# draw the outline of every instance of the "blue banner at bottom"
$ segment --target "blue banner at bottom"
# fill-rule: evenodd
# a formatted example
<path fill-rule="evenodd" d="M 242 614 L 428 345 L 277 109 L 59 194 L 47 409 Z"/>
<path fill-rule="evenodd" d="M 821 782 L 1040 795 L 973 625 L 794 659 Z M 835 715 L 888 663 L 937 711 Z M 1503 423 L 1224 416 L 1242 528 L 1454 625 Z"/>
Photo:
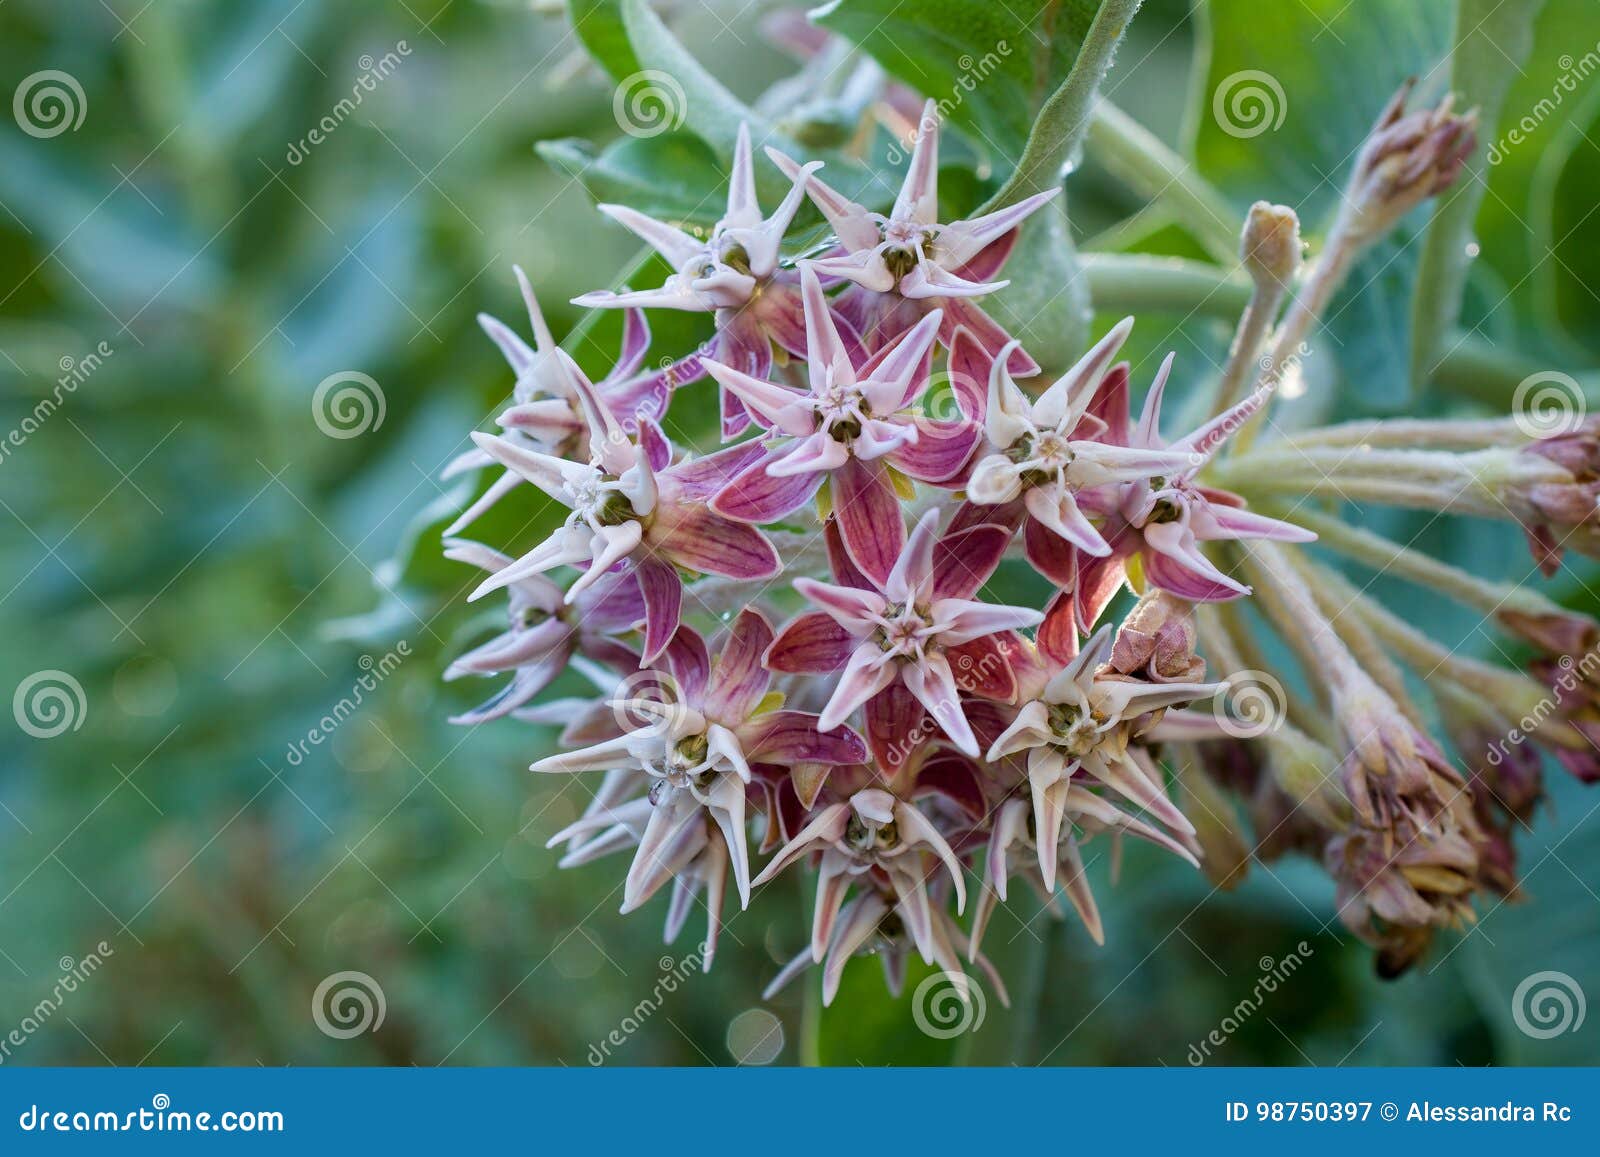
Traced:
<path fill-rule="evenodd" d="M 1600 1135 L 1595 1072 L 1583 1069 L 1465 1069 L 1217 1070 L 1056 1068 L 931 1070 L 425 1069 L 0 1069 L 0 1153 L 42 1152 L 57 1148 L 167 1151 L 179 1145 L 308 1151 L 396 1146 L 404 1153 L 480 1140 L 515 1143 L 521 1151 L 633 1151 L 661 1157 L 747 1144 L 766 1154 L 928 1146 L 930 1153 L 1046 1145 L 1049 1152 L 1099 1143 L 1143 1152 L 1165 1142 L 1185 1148 L 1282 1140 L 1302 1153 L 1396 1152 L 1447 1143 L 1453 1152 L 1530 1142 L 1595 1151 Z"/>

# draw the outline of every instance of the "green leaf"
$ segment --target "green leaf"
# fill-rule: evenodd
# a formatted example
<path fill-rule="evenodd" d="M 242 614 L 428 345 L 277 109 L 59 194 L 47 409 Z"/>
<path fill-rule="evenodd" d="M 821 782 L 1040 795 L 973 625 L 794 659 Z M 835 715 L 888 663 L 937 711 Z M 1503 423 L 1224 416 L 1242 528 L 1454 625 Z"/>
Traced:
<path fill-rule="evenodd" d="M 1355 154 L 1379 112 L 1406 78 L 1431 74 L 1451 43 L 1451 0 L 1372 0 L 1355 6 L 1340 0 L 1310 0 L 1289 4 L 1262 4 L 1254 0 L 1215 0 L 1205 8 L 1198 53 L 1205 63 L 1191 107 L 1194 154 L 1202 172 L 1241 210 L 1262 197 L 1292 206 L 1313 238 L 1331 216 Z M 1373 247 L 1353 269 L 1343 292 L 1335 297 L 1325 318 L 1332 346 L 1352 393 L 1371 408 L 1401 408 L 1410 398 L 1410 309 L 1420 251 L 1414 228 L 1403 222 L 1391 237 Z M 1416 102 L 1440 99 L 1444 87 L 1436 81 Z"/>
<path fill-rule="evenodd" d="M 623 137 L 597 152 L 593 144 L 576 138 L 538 142 L 536 152 L 550 164 L 578 179 L 596 202 L 621 203 L 657 218 L 712 225 L 722 213 L 725 176 L 713 152 L 695 135 L 679 132 L 644 138 Z"/>
<path fill-rule="evenodd" d="M 631 45 L 623 19 L 621 0 L 567 0 L 567 11 L 575 34 L 596 62 L 616 81 L 620 82 L 640 71 L 640 63 Z"/>
<path fill-rule="evenodd" d="M 1531 48 L 1533 21 L 1545 0 L 1457 0 L 1456 43 L 1451 56 L 1451 81 L 1464 107 L 1477 109 L 1480 144 L 1453 189 L 1438 200 L 1422 251 L 1413 308 L 1412 379 L 1420 384 L 1429 380 L 1446 337 L 1458 322 L 1470 264 L 1469 247 L 1472 225 L 1488 189 L 1484 177 L 1488 142 L 1496 136 L 1505 97 Z"/>
<path fill-rule="evenodd" d="M 1575 119 L 1582 125 L 1596 84 L 1600 38 L 1600 5 L 1554 0 L 1545 4 L 1534 24 L 1533 46 L 1504 101 L 1498 132 L 1491 138 L 1485 134 L 1489 190 L 1476 219 L 1480 263 L 1493 270 L 1509 287 L 1523 285 L 1529 271 L 1552 261 L 1536 225 L 1541 215 L 1551 212 L 1548 203 L 1539 203 L 1556 187 L 1550 179 L 1551 153 L 1561 135 Z M 1520 343 L 1528 350 L 1541 337 L 1554 335 L 1544 298 L 1526 292 L 1512 294 L 1508 303 L 1523 327 Z"/>
<path fill-rule="evenodd" d="M 921 93 L 939 102 L 942 115 L 971 134 L 974 142 L 993 151 L 996 168 L 1009 172 L 1022 157 L 1038 110 L 1069 74 L 1098 7 L 1094 0 L 1022 0 L 1005 4 L 987 0 L 921 0 L 911 5 L 898 0 L 837 0 L 815 13 L 814 21 L 859 45 L 893 75 Z"/>
<path fill-rule="evenodd" d="M 1542 250 L 1553 255 L 1535 268 L 1536 303 L 1590 359 L 1600 354 L 1600 225 L 1595 213 L 1595 189 L 1600 186 L 1600 149 L 1595 142 L 1595 134 L 1600 131 L 1600 89 L 1585 102 L 1587 116 L 1565 124 L 1550 147 L 1536 190 L 1536 221 Z"/>

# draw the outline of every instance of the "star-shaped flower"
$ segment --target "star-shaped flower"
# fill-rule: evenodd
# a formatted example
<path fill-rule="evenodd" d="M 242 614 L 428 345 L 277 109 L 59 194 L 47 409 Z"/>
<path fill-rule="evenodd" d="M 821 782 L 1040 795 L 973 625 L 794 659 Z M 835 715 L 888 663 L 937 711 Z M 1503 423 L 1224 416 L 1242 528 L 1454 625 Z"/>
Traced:
<path fill-rule="evenodd" d="M 646 614 L 636 579 L 630 574 L 611 574 L 583 592 L 569 605 L 560 586 L 540 575 L 531 575 L 509 585 L 509 629 L 454 660 L 443 674 L 446 682 L 470 675 L 484 676 L 513 671 L 513 678 L 489 701 L 470 711 L 450 718 L 452 723 L 474 725 L 507 715 L 523 706 L 560 674 L 576 654 L 626 669 L 637 666 L 638 655 L 609 636 L 632 629 Z M 445 557 L 496 572 L 512 564 L 511 558 L 480 544 L 463 540 L 446 540 Z"/>
<path fill-rule="evenodd" d="M 924 960 L 932 964 L 935 954 L 934 917 L 927 890 L 931 864 L 943 865 L 955 892 L 958 912 L 965 906 L 965 891 L 960 861 L 933 823 L 917 807 L 879 788 L 869 788 L 821 809 L 813 820 L 776 854 L 754 881 L 757 886 L 768 881 L 810 851 L 821 850 L 811 944 L 812 962 L 821 963 L 835 939 L 836 924 L 851 883 L 860 881 L 867 890 L 883 890 L 884 905 L 868 925 L 869 906 L 852 911 L 850 940 L 870 935 L 890 905 L 899 914 Z M 854 952 L 854 945 L 842 954 L 845 959 Z"/>
<path fill-rule="evenodd" d="M 511 404 L 497 419 L 509 441 L 561 457 L 589 457 L 587 424 L 577 392 L 528 280 L 521 267 L 513 267 L 530 317 L 535 344 L 531 349 L 514 330 L 487 314 L 479 314 L 479 323 L 499 348 L 516 375 Z M 655 371 L 642 369 L 650 341 L 649 327 L 641 311 L 630 309 L 624 315 L 621 349 L 613 369 L 592 388 L 626 429 L 636 429 L 639 419 L 657 419 L 664 413 L 674 389 L 697 379 L 705 373 L 696 353 Z M 463 530 L 524 480 L 508 469 L 443 532 L 448 539 Z M 478 446 L 452 459 L 441 475 L 445 479 L 495 463 L 493 457 Z"/>
<path fill-rule="evenodd" d="M 1170 353 L 1161 365 L 1136 425 L 1131 422 L 1126 375 L 1111 375 L 1088 412 L 1105 424 L 1099 440 L 1144 451 L 1173 453 L 1187 458 L 1182 468 L 1110 486 L 1086 495 L 1081 505 L 1101 522 L 1101 535 L 1111 548 L 1109 555 L 1077 559 L 1075 592 L 1054 602 L 1047 612 L 1050 621 L 1075 611 L 1078 629 L 1089 631 L 1122 582 L 1128 561 L 1137 554 L 1145 580 L 1192 602 L 1229 600 L 1249 593 L 1249 588 L 1219 569 L 1203 551 L 1204 542 L 1252 539 L 1310 542 L 1317 536 L 1289 523 L 1249 512 L 1237 495 L 1203 485 L 1196 477 L 1221 447 L 1270 399 L 1271 391 L 1263 388 L 1178 441 L 1167 443 L 1160 434 L 1161 405 L 1174 358 Z"/>
<path fill-rule="evenodd" d="M 818 724 L 826 731 L 840 726 L 850 714 L 898 681 L 926 708 L 955 746 L 972 756 L 980 750 L 961 705 L 961 683 L 1005 701 L 1016 695 L 1016 683 L 1005 641 L 1006 634 L 1039 622 L 1041 615 L 1033 610 L 973 601 L 972 597 L 996 568 L 1010 535 L 1000 527 L 976 527 L 939 540 L 937 511 L 928 511 L 916 527 L 887 577 L 866 587 L 836 585 L 797 577 L 794 588 L 823 609 L 800 616 L 785 627 L 768 651 L 767 663 L 774 671 L 796 673 L 841 673 Z"/>
<path fill-rule="evenodd" d="M 598 290 L 573 299 L 576 305 L 604 308 L 635 306 L 717 313 L 716 358 L 761 378 L 770 371 L 772 341 L 794 356 L 805 356 L 801 308 L 792 278 L 780 271 L 780 244 L 803 198 L 807 181 L 820 162 L 795 167 L 790 191 L 773 215 L 763 219 L 758 205 L 748 126 L 741 124 L 737 135 L 725 213 L 705 240 L 622 205 L 602 204 L 599 209 L 631 231 L 662 255 L 676 269 L 660 289 L 619 293 Z M 744 429 L 749 421 L 735 400 L 723 393 L 723 434 L 731 437 Z"/>
<path fill-rule="evenodd" d="M 995 506 L 1021 502 L 1026 516 L 1083 553 L 1098 557 L 1111 554 L 1111 548 L 1079 506 L 1075 496 L 1083 490 L 1179 472 L 1191 465 L 1191 454 L 1183 450 L 1160 450 L 1123 446 L 1087 436 L 1104 430 L 1104 422 L 1086 415 L 1110 363 L 1132 329 L 1133 318 L 1124 319 L 1033 403 L 1015 384 L 1004 357 L 996 359 L 991 370 L 984 428 L 992 451 L 976 463 L 967 482 L 967 498 L 978 505 Z M 1048 574 L 1048 561 L 1043 557 L 1033 560 Z M 1029 545 L 1037 546 L 1036 536 L 1029 534 Z M 1029 551 L 1045 556 L 1049 548 Z"/>
<path fill-rule="evenodd" d="M 832 479 L 832 501 L 844 542 L 858 568 L 884 579 L 904 542 L 904 526 L 891 467 L 929 483 L 947 481 L 961 471 L 978 439 L 978 428 L 968 420 L 931 420 L 915 408 L 929 385 L 930 356 L 940 318 L 937 310 L 878 354 L 857 365 L 839 331 L 816 274 L 804 264 L 801 273 L 807 333 L 808 392 L 760 379 L 712 360 L 705 368 L 750 411 L 778 442 L 772 454 L 751 465 L 714 497 L 711 508 L 726 516 L 755 523 L 771 522 L 793 512 L 813 497 L 824 481 Z"/>
<path fill-rule="evenodd" d="M 970 299 L 1001 289 L 1009 282 L 992 280 L 1009 255 L 1017 229 L 1026 218 L 1060 192 L 1054 188 L 978 218 L 945 224 L 939 224 L 937 186 L 939 118 L 934 100 L 925 105 L 910 166 L 893 207 L 887 216 L 869 211 L 812 176 L 806 192 L 831 224 L 844 253 L 816 261 L 819 274 L 850 280 L 871 293 L 894 296 L 851 304 L 860 307 L 860 329 L 872 348 L 907 328 L 898 304 L 902 299 L 920 309 L 942 308 L 941 342 L 948 346 L 958 325 L 968 329 L 992 358 L 1011 340 L 1005 330 Z M 1014 372 L 1025 375 L 1038 372 L 1038 366 L 1018 347 L 1009 354 Z M 798 175 L 802 167 L 784 155 L 768 148 L 768 154 L 787 174 Z"/>
<path fill-rule="evenodd" d="M 696 832 L 708 818 L 724 842 L 742 904 L 748 903 L 751 884 L 746 836 L 746 789 L 752 782 L 752 764 L 855 764 L 866 758 L 866 746 L 851 729 L 822 734 L 816 715 L 777 708 L 767 694 L 770 678 L 760 659 L 773 638 L 772 627 L 758 611 L 744 610 L 719 645 L 714 665 L 704 640 L 687 628 L 679 629 L 657 667 L 648 670 L 645 678 L 623 681 L 630 697 L 613 700 L 612 707 L 628 728 L 618 737 L 581 750 L 551 756 L 532 765 L 536 772 L 638 771 L 650 808 L 625 885 L 623 912 L 637 908 L 701 851 Z M 643 807 L 638 800 L 607 812 L 628 833 L 636 826 Z"/>
<path fill-rule="evenodd" d="M 1034 834 L 1042 882 L 1053 890 L 1064 826 L 1071 811 L 1089 808 L 1087 787 L 1098 784 L 1111 789 L 1179 835 L 1192 837 L 1195 829 L 1165 794 L 1161 772 L 1149 752 L 1135 742 L 1140 718 L 1178 704 L 1211 697 L 1223 688 L 1221 684 L 1171 682 L 1152 684 L 1099 675 L 1098 670 L 1112 652 L 1112 631 L 1106 626 L 1093 637 L 1078 656 L 1051 677 L 1040 694 L 1019 709 L 1012 724 L 991 744 L 985 756 L 991 762 L 1026 751 L 1027 775 L 1032 799 Z"/>
<path fill-rule="evenodd" d="M 624 561 L 636 575 L 646 608 L 645 661 L 656 657 L 678 629 L 684 587 L 679 569 L 737 579 L 768 579 L 782 568 L 773 545 L 756 528 L 712 513 L 705 500 L 762 451 L 748 442 L 700 459 L 671 464 L 671 448 L 652 422 L 641 420 L 637 442 L 629 436 L 565 352 L 555 351 L 565 360 L 587 421 L 593 458 L 587 464 L 561 459 L 495 436 L 475 432 L 474 441 L 494 458 L 573 511 L 550 538 L 482 583 L 469 598 L 474 599 L 524 578 L 565 565 L 585 570 L 564 594 L 569 604 L 611 569 Z"/>

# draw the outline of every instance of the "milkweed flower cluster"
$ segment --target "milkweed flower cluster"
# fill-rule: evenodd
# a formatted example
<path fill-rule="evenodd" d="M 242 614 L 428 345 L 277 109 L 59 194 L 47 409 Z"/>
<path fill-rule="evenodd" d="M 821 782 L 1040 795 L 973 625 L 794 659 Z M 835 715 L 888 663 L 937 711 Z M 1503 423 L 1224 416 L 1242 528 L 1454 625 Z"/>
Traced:
<path fill-rule="evenodd" d="M 1540 798 L 1538 745 L 1586 781 L 1600 778 L 1600 678 L 1557 681 L 1600 627 L 1526 589 L 1488 583 L 1331 514 L 1322 497 L 1518 520 L 1547 569 L 1568 549 L 1596 552 L 1600 432 L 1591 425 L 1542 442 L 1519 434 L 1511 421 L 1364 423 L 1259 439 L 1283 370 L 1355 256 L 1420 200 L 1449 186 L 1472 144 L 1473 122 L 1443 107 L 1407 114 L 1402 92 L 1360 154 L 1342 218 L 1303 280 L 1294 214 L 1259 204 L 1246 227 L 1243 266 L 1258 286 L 1209 416 L 1182 430 L 1163 401 L 1175 375 L 1170 355 L 1146 387 L 1117 356 L 1135 323 L 1123 319 L 1071 366 L 1049 373 L 979 302 L 998 288 L 1025 221 L 1051 207 L 1054 189 L 966 220 L 940 221 L 936 188 L 939 122 L 929 102 L 899 195 L 883 214 L 840 195 L 807 163 L 767 150 L 789 191 L 769 215 L 757 204 L 757 163 L 748 130 L 738 132 L 722 219 L 704 236 L 618 205 L 600 209 L 659 253 L 673 270 L 660 288 L 583 294 L 577 305 L 625 311 L 616 368 L 595 383 L 555 341 L 520 270 L 535 344 L 484 318 L 516 375 L 512 404 L 451 470 L 503 470 L 447 531 L 447 554 L 486 573 L 471 598 L 507 592 L 510 625 L 454 662 L 446 677 L 497 676 L 501 690 L 456 721 L 560 723 L 561 750 L 532 764 L 535 773 L 583 776 L 593 794 L 582 816 L 553 837 L 567 867 L 622 856 L 624 912 L 668 891 L 668 938 L 703 907 L 714 949 L 729 890 L 744 909 L 779 875 L 813 867 L 817 891 L 810 939 L 772 987 L 817 964 L 830 1000 L 851 957 L 877 953 L 896 988 L 912 954 L 945 969 L 988 968 L 983 937 L 1019 878 L 1048 903 L 1060 893 L 1096 941 L 1103 928 L 1087 870 L 1097 840 L 1140 839 L 1231 883 L 1245 860 L 1295 851 L 1314 856 L 1338 882 L 1339 916 L 1397 972 L 1442 928 L 1470 920 L 1477 891 L 1516 889 L 1511 831 Z M 1352 586 L 1328 557 L 1397 573 L 1477 607 L 1541 654 L 1526 674 L 1460 657 Z M 514 556 L 465 537 L 487 508 L 526 492 L 525 482 L 569 511 L 556 532 Z M 680 388 L 709 374 L 718 387 L 721 446 L 703 454 L 673 444 L 662 428 Z M 1252 719 L 1244 681 L 1261 677 L 1258 621 L 1291 644 L 1304 694 Z M 646 371 L 649 308 L 711 314 L 716 336 L 699 350 Z M 1042 605 L 1015 605 L 991 592 L 1003 567 L 1037 571 L 1055 591 Z M 831 234 L 800 250 L 788 235 L 808 201 Z M 595 687 L 588 698 L 540 700 L 568 669 Z M 1424 672 L 1436 704 L 1426 712 L 1399 675 L 1402 665 Z M 948 405 L 929 404 L 934 379 L 950 381 Z M 1500 742 L 1525 717 L 1528 744 Z"/>

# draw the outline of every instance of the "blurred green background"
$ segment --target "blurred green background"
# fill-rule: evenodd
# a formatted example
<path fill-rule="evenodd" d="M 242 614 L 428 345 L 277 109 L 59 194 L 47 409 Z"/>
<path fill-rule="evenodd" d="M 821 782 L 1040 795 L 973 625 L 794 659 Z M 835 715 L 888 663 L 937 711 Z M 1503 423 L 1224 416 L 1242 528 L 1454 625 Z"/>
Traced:
<path fill-rule="evenodd" d="M 464 496 L 438 473 L 508 393 L 510 375 L 473 320 L 481 308 L 525 328 L 509 266 L 527 269 L 559 335 L 578 320 L 566 298 L 615 281 L 635 246 L 594 214 L 584 186 L 534 153 L 543 139 L 616 140 L 609 82 L 583 61 L 564 14 L 506 0 L 12 0 L 0 6 L 4 91 L 50 69 L 81 87 L 82 123 L 48 137 L 0 123 L 0 427 L 21 432 L 44 398 L 60 404 L 0 458 L 0 688 L 9 696 L 39 672 L 64 672 L 83 692 L 63 733 L 43 739 L 6 720 L 0 747 L 0 1035 L 36 1019 L 5 1064 L 575 1064 L 652 1000 L 607 1064 L 794 1062 L 819 1027 L 800 982 L 767 1006 L 759 990 L 802 941 L 809 881 L 796 873 L 731 921 L 715 971 L 660 990 L 699 932 L 662 946 L 663 899 L 628 919 L 616 915 L 620 862 L 558 874 L 543 841 L 580 811 L 589 787 L 527 774 L 551 734 L 513 721 L 467 730 L 444 722 L 487 690 L 440 683 L 440 670 L 497 615 L 464 606 L 474 575 L 437 559 L 437 532 Z M 1332 925 L 1332 886 L 1306 863 L 1260 867 L 1232 894 L 1143 846 L 1093 866 L 1109 937 L 1104 950 L 1021 895 L 995 921 L 989 944 L 1035 1015 L 1011 1017 L 991 999 L 984 1029 L 954 1046 L 922 1036 L 864 961 L 820 1027 L 823 1060 L 1187 1064 L 1187 1051 L 1249 993 L 1265 961 L 1311 946 L 1295 982 L 1213 1053 L 1220 1064 L 1562 1062 L 1600 1057 L 1593 1025 L 1559 1041 L 1532 1041 L 1511 1027 L 1509 991 L 1529 971 L 1562 967 L 1600 987 L 1595 802 L 1563 785 L 1523 846 L 1531 904 L 1501 907 L 1398 984 L 1373 980 L 1368 952 Z M 1238 205 L 1260 196 L 1326 207 L 1344 160 L 1413 53 L 1445 51 L 1452 4 L 1371 0 L 1214 5 L 1219 62 L 1182 0 L 1150 0 L 1121 52 L 1110 95 L 1176 146 L 1207 117 L 1206 73 L 1281 55 L 1292 115 L 1284 132 L 1247 142 L 1200 135 L 1206 171 Z M 1600 79 L 1540 128 L 1548 139 L 1496 170 L 1468 309 L 1479 336 L 1573 370 L 1594 366 L 1593 129 Z M 747 99 L 794 66 L 757 28 L 766 4 L 663 5 L 698 57 Z M 1079 242 L 1190 255 L 1203 251 L 1106 170 L 1092 149 L 1069 189 Z M 1553 0 L 1515 84 L 1525 103 L 1600 39 L 1593 3 Z M 383 1025 L 346 1039 L 320 1031 L 311 1010 L 318 985 L 343 970 L 364 972 L 383 990 Z M 312 417 L 317 384 L 352 370 L 378 383 L 384 417 L 360 437 L 329 438 Z M 1142 326 L 1136 380 L 1147 381 L 1157 342 L 1204 369 L 1226 348 L 1227 322 L 1181 310 Z M 1354 342 L 1344 381 L 1356 407 L 1381 404 L 1404 355 Z M 1367 337 L 1392 321 L 1405 269 L 1382 267 L 1343 324 Z M 1507 538 L 1473 530 L 1437 538 L 1455 556 L 1506 557 Z M 307 134 L 388 57 L 394 62 L 320 144 Z M 104 963 L 42 1019 L 36 1013 L 63 974 L 96 953 Z M 526 500 L 517 515 L 482 530 L 495 543 L 555 514 Z M 654 317 L 659 333 L 691 341 L 695 322 Z M 359 707 L 328 729 L 322 718 L 358 693 Z M 603 369 L 605 333 L 579 355 Z M 681 431 L 704 428 L 703 416 L 673 412 Z"/>

